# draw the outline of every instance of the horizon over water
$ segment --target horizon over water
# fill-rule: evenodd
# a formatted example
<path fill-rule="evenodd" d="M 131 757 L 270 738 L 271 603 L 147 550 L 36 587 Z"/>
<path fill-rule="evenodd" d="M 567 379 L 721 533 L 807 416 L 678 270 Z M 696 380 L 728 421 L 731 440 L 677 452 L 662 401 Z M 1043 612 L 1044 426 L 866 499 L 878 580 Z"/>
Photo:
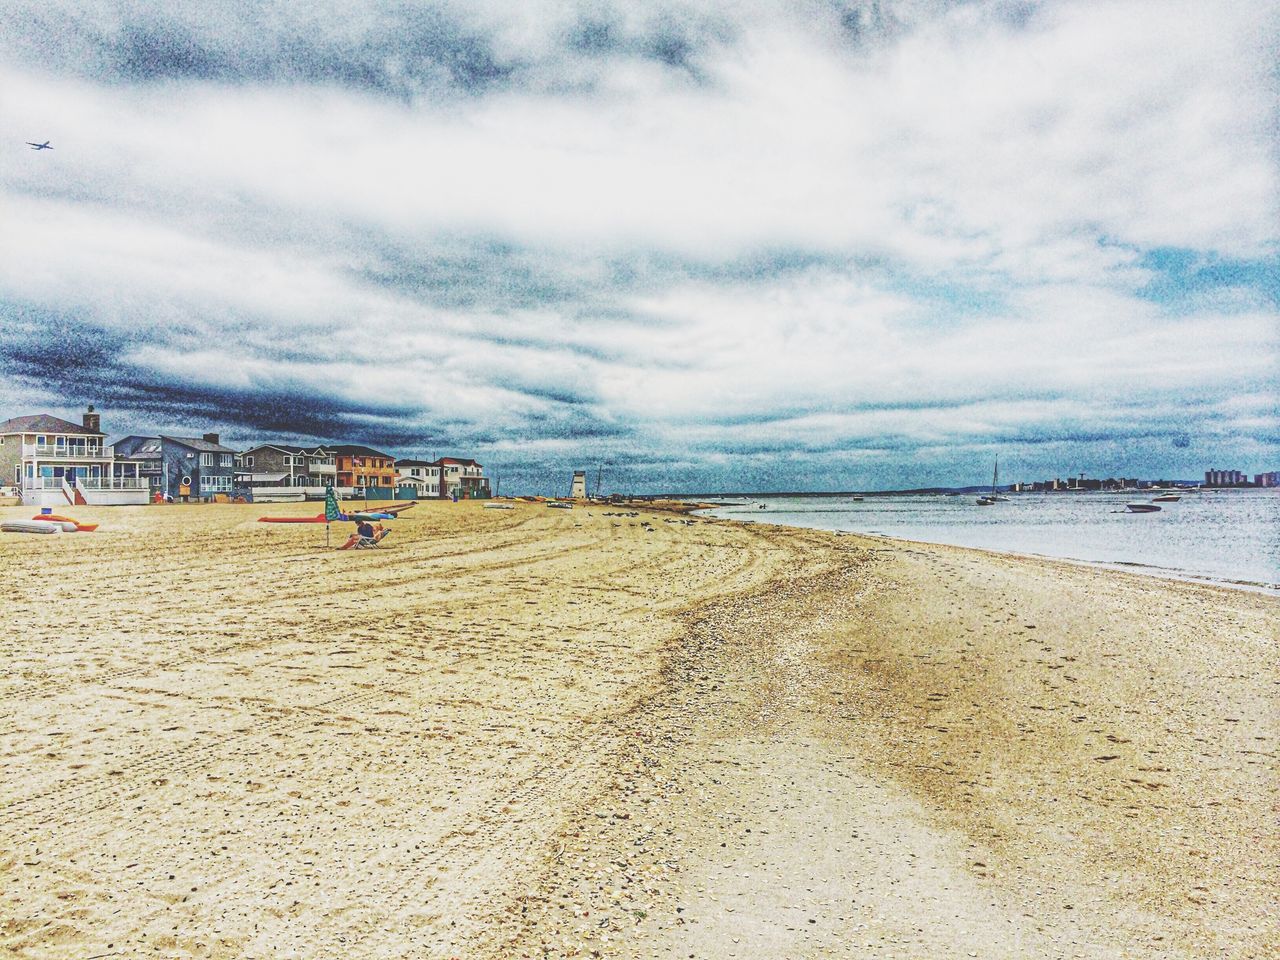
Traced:
<path fill-rule="evenodd" d="M 975 504 L 975 495 L 907 494 L 867 495 L 859 502 L 850 497 L 760 496 L 735 499 L 706 512 L 710 516 L 799 527 L 868 534 L 1121 567 L 1130 571 L 1280 593 L 1280 489 L 1185 492 L 1179 502 L 1162 504 L 1160 513 L 1130 513 L 1124 505 L 1129 502 L 1150 502 L 1154 494 L 1084 492 L 1076 493 L 1009 493 L 1009 500 L 986 508 Z"/>

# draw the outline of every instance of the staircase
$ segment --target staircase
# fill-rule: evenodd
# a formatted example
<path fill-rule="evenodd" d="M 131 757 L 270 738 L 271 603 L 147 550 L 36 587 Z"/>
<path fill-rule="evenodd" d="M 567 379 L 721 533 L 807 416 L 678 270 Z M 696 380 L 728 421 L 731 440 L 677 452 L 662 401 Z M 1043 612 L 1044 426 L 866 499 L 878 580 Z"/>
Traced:
<path fill-rule="evenodd" d="M 63 480 L 62 485 L 62 491 L 68 503 L 74 506 L 87 505 L 87 502 L 78 487 L 72 485 Z"/>

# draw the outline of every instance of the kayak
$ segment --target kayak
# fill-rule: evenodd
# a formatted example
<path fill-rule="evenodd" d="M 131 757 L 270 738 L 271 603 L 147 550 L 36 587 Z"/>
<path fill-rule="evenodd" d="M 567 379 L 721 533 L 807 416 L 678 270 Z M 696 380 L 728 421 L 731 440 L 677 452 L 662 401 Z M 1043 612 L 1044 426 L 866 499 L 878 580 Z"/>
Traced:
<path fill-rule="evenodd" d="M 384 520 L 397 519 L 395 514 L 380 512 L 362 512 L 344 516 L 344 519 L 355 521 L 363 521 Z"/>
<path fill-rule="evenodd" d="M 325 523 L 326 521 L 324 514 L 320 514 L 313 517 L 260 517 L 258 522 L 271 523 Z"/>
<path fill-rule="evenodd" d="M 16 520 L 0 523 L 0 532 L 40 534 L 60 534 L 65 532 L 61 524 L 38 520 Z"/>

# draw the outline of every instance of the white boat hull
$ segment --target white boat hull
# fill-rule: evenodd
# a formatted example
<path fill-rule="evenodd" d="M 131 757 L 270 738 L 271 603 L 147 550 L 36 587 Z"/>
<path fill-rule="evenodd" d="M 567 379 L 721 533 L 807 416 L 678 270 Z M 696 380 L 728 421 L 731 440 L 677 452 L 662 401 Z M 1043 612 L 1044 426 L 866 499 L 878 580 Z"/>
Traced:
<path fill-rule="evenodd" d="M 64 532 L 63 524 L 48 521 L 30 520 L 15 520 L 0 523 L 0 532 L 15 533 L 44 534 L 60 534 Z"/>

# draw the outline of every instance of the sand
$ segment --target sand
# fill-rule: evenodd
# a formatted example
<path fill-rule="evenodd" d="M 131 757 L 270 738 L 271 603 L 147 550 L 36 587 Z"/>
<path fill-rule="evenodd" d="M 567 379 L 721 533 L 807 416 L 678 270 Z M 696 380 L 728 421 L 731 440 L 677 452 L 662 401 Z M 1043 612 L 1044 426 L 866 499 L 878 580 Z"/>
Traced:
<path fill-rule="evenodd" d="M 1265 957 L 1278 955 L 1277 598 L 970 550 L 641 512 L 431 503 L 412 510 L 378 551 L 325 551 L 323 527 L 256 524 L 261 513 L 314 513 L 314 505 L 156 506 L 75 511 L 103 528 L 96 535 L 0 536 L 0 580 L 6 629 L 0 640 L 0 954 L 19 957 L 1106 957 Z"/>

